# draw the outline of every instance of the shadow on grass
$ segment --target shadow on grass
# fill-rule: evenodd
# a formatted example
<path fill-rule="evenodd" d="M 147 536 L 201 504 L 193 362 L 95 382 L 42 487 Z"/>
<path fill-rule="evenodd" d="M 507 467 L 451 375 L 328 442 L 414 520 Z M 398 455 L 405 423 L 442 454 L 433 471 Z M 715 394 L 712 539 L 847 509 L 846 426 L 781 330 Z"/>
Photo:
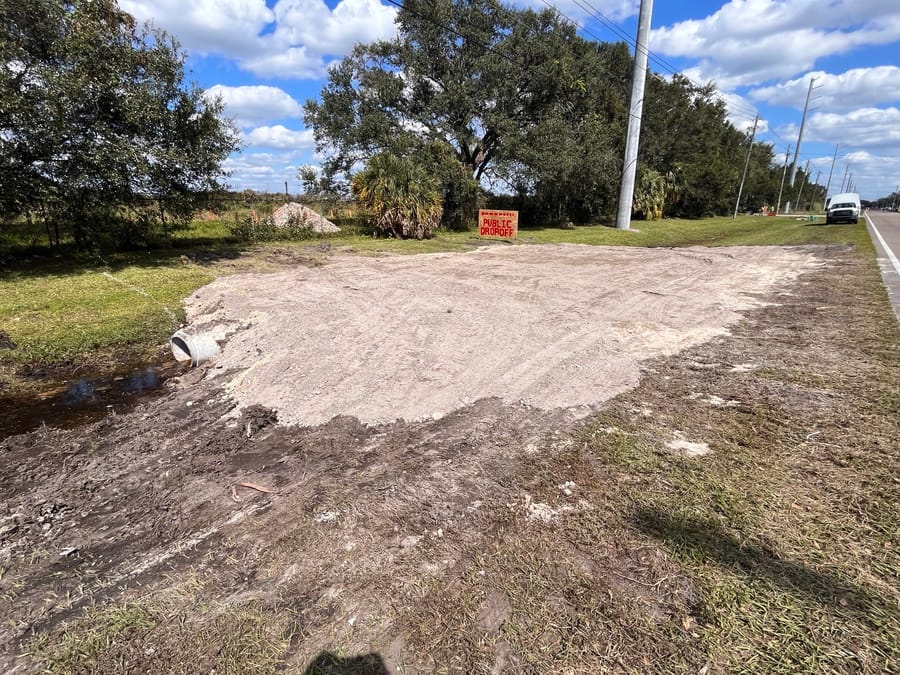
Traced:
<path fill-rule="evenodd" d="M 876 627 L 881 624 L 875 615 L 898 614 L 898 609 L 885 599 L 841 578 L 832 572 L 815 570 L 802 564 L 782 557 L 768 546 L 752 541 L 741 541 L 726 531 L 717 521 L 697 519 L 680 519 L 655 509 L 643 509 L 634 516 L 633 521 L 638 530 L 668 544 L 680 553 L 749 578 L 765 578 L 787 592 L 813 600 L 825 607 L 852 613 Z"/>
<path fill-rule="evenodd" d="M 246 251 L 254 247 L 254 243 L 239 243 L 229 240 L 205 238 L 178 241 L 170 245 L 112 252 L 92 252 L 65 245 L 54 248 L 43 246 L 13 247 L 2 252 L 0 256 L 0 276 L 35 277 L 50 275 L 66 275 L 95 270 L 99 267 L 107 268 L 114 272 L 123 268 L 132 266 L 149 268 L 170 266 L 177 261 L 186 259 L 192 263 L 203 266 L 211 265 L 219 261 L 237 259 Z"/>
<path fill-rule="evenodd" d="M 331 652 L 322 651 L 304 672 L 304 675 L 390 675 L 381 656 L 375 653 L 351 657 L 343 657 Z"/>

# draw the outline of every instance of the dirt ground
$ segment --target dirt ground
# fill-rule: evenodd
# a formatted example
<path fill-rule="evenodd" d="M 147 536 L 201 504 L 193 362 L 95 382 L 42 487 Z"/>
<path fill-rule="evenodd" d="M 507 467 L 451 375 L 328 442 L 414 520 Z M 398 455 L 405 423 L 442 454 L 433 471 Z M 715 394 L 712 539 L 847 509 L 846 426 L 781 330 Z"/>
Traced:
<path fill-rule="evenodd" d="M 627 440 L 620 429 L 646 423 L 666 462 L 721 456 L 730 446 L 715 421 L 726 409 L 751 417 L 761 396 L 814 419 L 816 395 L 787 402 L 759 372 L 812 356 L 797 347 L 798 326 L 840 331 L 846 316 L 828 317 L 828 285 L 854 263 L 847 250 L 806 248 L 742 248 L 667 250 L 498 246 L 467 254 L 335 259 L 322 266 L 223 278 L 188 299 L 190 326 L 227 338 L 221 356 L 178 379 L 164 397 L 74 431 L 48 428 L 0 441 L 0 671 L 19 674 L 49 668 L 58 672 L 617 672 L 727 669 L 727 663 L 696 631 L 709 618 L 689 574 L 652 533 L 662 517 L 629 522 L 615 490 L 642 487 L 638 474 L 618 471 L 587 447 Z M 861 367 L 838 353 L 833 367 Z M 765 424 L 752 433 L 767 438 Z"/>
<path fill-rule="evenodd" d="M 778 284 L 787 282 L 816 266 L 812 254 L 789 249 L 740 247 L 716 249 L 635 249 L 567 245 L 563 246 L 492 246 L 469 253 L 377 258 L 342 258 L 321 267 L 295 269 L 279 273 L 225 277 L 199 290 L 187 302 L 189 330 L 206 331 L 228 342 L 210 377 L 226 370 L 225 389 L 238 406 L 260 405 L 276 410 L 285 424 L 319 425 L 338 415 L 351 415 L 366 424 L 435 419 L 487 397 L 547 410 L 596 405 L 636 385 L 642 360 L 674 353 L 721 333 Z"/>

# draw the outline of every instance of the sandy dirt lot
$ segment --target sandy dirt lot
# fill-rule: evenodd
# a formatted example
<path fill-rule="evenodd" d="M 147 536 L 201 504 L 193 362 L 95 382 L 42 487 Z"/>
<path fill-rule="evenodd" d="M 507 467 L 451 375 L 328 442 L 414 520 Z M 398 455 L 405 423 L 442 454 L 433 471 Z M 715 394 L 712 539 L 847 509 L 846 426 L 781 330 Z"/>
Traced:
<path fill-rule="evenodd" d="M 247 274 L 223 278 L 199 290 L 187 303 L 188 319 L 194 330 L 206 330 L 228 341 L 210 376 L 227 371 L 223 386 L 240 408 L 256 404 L 275 410 L 284 424 L 322 425 L 336 415 L 351 415 L 366 424 L 435 419 L 485 398 L 547 410 L 594 406 L 637 384 L 641 360 L 675 353 L 719 334 L 779 284 L 789 282 L 816 265 L 810 253 L 771 247 L 679 250 L 568 246 L 491 246 L 470 253 L 378 258 L 343 258 L 321 267 L 260 275 Z"/>
<path fill-rule="evenodd" d="M 865 373 L 868 357 L 839 347 L 848 320 L 818 311 L 828 305 L 850 307 L 840 275 L 862 265 L 845 251 L 808 248 L 750 248 L 666 250 L 495 246 L 468 254 L 373 258 L 340 257 L 271 274 L 244 274 L 219 280 L 187 300 L 191 327 L 228 338 L 221 356 L 179 378 L 163 397 L 79 430 L 45 428 L 0 442 L 0 671 L 220 673 L 635 672 L 676 663 L 690 672 L 727 670 L 728 660 L 697 635 L 696 626 L 713 625 L 684 569 L 663 547 L 654 527 L 664 518 L 633 494 L 664 494 L 669 487 L 621 464 L 645 447 L 655 463 L 719 461 L 760 451 L 745 462 L 752 477 L 763 462 L 796 462 L 830 433 L 809 432 L 828 415 L 851 415 L 843 402 L 773 378 L 772 370 Z M 771 454 L 780 419 L 802 439 L 777 456 Z M 603 420 L 584 420 L 586 412 L 636 384 L 602 408 Z"/>

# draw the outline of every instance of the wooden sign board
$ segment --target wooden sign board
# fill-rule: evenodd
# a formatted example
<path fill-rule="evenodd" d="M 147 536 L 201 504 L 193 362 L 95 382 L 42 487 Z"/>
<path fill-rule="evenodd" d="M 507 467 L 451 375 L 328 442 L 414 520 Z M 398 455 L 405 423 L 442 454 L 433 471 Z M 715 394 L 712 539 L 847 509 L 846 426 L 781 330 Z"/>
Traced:
<path fill-rule="evenodd" d="M 479 224 L 479 236 L 483 238 L 513 239 L 517 238 L 518 224 L 518 211 L 496 210 L 489 210 L 481 209 L 478 216 Z"/>

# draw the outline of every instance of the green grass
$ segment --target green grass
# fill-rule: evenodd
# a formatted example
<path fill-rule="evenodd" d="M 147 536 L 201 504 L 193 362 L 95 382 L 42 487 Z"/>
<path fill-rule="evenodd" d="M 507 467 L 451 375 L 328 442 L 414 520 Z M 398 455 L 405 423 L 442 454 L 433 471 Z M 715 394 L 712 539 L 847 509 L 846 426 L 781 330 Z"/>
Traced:
<path fill-rule="evenodd" d="M 102 266 L 73 269 L 46 265 L 43 275 L 33 269 L 10 272 L 0 277 L 0 327 L 8 333 L 17 344 L 17 349 L 0 351 L 0 362 L 49 362 L 82 356 L 94 351 L 119 348 L 131 345 L 142 347 L 161 343 L 183 318 L 181 301 L 196 288 L 212 280 L 213 275 L 198 266 L 174 260 L 152 265 L 127 264 L 114 268 Z"/>
<path fill-rule="evenodd" d="M 762 245 L 849 244 L 869 246 L 864 224 L 841 226 L 823 226 L 821 219 L 817 223 L 786 217 L 752 217 L 742 216 L 733 221 L 729 216 L 696 220 L 674 219 L 655 221 L 633 221 L 631 230 L 623 231 L 601 226 L 578 227 L 568 230 L 542 229 L 533 230 L 529 229 L 520 230 L 519 237 L 523 243 L 571 243 L 593 245 L 614 245 L 660 247 Z"/>
<path fill-rule="evenodd" d="M 95 607 L 87 610 L 79 622 L 67 628 L 56 642 L 51 644 L 45 640 L 40 640 L 33 645 L 33 650 L 45 661 L 47 673 L 60 673 L 101 672 L 107 655 L 116 645 L 146 634 L 159 623 L 159 617 L 147 608 L 138 604 L 126 603 L 119 606 Z"/>
<path fill-rule="evenodd" d="M 248 605 L 230 606 L 215 603 L 214 611 L 207 614 L 194 612 L 189 618 L 160 601 L 150 604 L 145 599 L 91 606 L 65 623 L 61 633 L 52 637 L 44 633 L 30 643 L 30 653 L 44 665 L 44 672 L 56 675 L 80 673 L 132 673 L 137 667 L 142 672 L 168 672 L 172 673 L 215 672 L 225 675 L 248 673 L 271 675 L 284 671 L 283 657 L 297 628 L 294 617 L 285 611 Z M 205 668 L 197 667 L 201 663 L 207 664 Z"/>
<path fill-rule="evenodd" d="M 600 225 L 579 226 L 571 229 L 543 228 L 520 228 L 517 244 L 561 244 L 660 247 L 759 245 L 803 245 L 836 244 L 852 245 L 864 248 L 871 246 L 864 224 L 824 226 L 818 223 L 786 217 L 752 217 L 742 216 L 734 220 L 724 217 L 695 220 L 673 219 L 658 221 L 633 221 L 631 230 L 625 231 Z M 326 240 L 335 246 L 345 246 L 360 252 L 419 253 L 465 250 L 483 243 L 474 232 L 439 232 L 433 239 L 424 241 L 404 241 L 356 235 L 329 236 Z"/>

